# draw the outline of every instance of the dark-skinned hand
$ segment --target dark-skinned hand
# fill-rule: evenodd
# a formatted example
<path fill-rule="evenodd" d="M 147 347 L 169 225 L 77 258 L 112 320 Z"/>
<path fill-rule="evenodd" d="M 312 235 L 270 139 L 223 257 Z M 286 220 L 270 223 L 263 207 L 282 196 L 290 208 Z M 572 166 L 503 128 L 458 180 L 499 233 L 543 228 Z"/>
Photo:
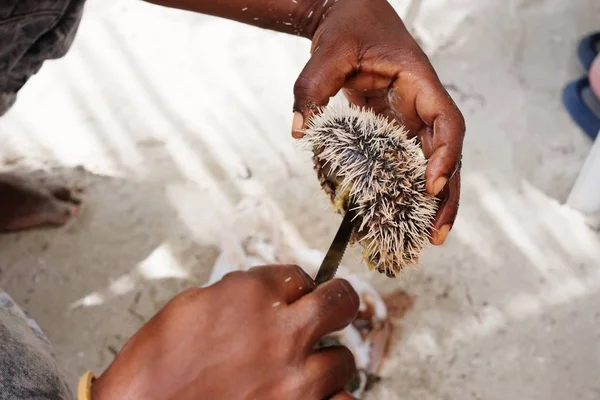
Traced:
<path fill-rule="evenodd" d="M 297 266 L 268 266 L 228 274 L 219 282 L 207 288 L 188 290 L 175 298 L 128 341 L 109 368 L 92 384 L 92 399 L 196 400 L 200 399 L 223 400 L 321 400 L 325 399 L 346 400 L 353 399 L 343 388 L 356 374 L 353 355 L 346 347 L 338 346 L 315 350 L 316 343 L 324 336 L 344 327 L 353 321 L 358 311 L 359 299 L 349 282 L 342 280 L 333 280 L 316 288 L 313 280 Z"/>
<path fill-rule="evenodd" d="M 426 191 L 441 198 L 441 205 L 432 226 L 431 243 L 438 245 L 443 244 L 457 216 L 460 193 L 460 164 L 465 128 L 463 116 L 441 83 L 429 60 L 407 30 L 398 14 L 386 0 L 221 0 L 217 2 L 210 0 L 150 0 L 159 4 L 218 16 L 273 30 L 303 36 L 312 40 L 312 56 L 295 84 L 294 120 L 292 130 L 295 137 L 301 136 L 305 123 L 316 108 L 326 105 L 330 99 L 342 90 L 352 103 L 370 108 L 405 125 L 411 135 L 419 137 L 425 155 L 429 160 L 426 172 Z"/>
<path fill-rule="evenodd" d="M 463 116 L 441 83 L 427 57 L 409 33 L 392 7 L 384 0 L 331 0 L 332 4 L 325 13 L 312 36 L 312 55 L 297 81 L 294 89 L 295 97 L 295 113 L 292 131 L 295 137 L 300 137 L 305 122 L 310 116 L 316 106 L 323 106 L 342 89 L 351 103 L 369 108 L 406 126 L 410 134 L 419 138 L 425 155 L 429 160 L 426 172 L 426 191 L 441 198 L 441 205 L 432 227 L 431 243 L 438 245 L 443 244 L 456 218 L 460 193 L 460 164 L 465 126 Z"/>

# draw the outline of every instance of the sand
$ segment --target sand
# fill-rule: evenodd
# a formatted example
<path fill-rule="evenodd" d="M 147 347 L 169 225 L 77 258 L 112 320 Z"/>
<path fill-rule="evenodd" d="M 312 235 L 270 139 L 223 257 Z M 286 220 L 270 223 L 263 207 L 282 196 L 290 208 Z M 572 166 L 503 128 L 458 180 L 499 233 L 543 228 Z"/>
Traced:
<path fill-rule="evenodd" d="M 319 188 L 308 155 L 290 139 L 292 85 L 308 56 L 309 42 L 221 20 L 158 8 L 136 0 L 90 0 L 77 40 L 67 58 L 48 63 L 23 89 L 16 107 L 0 123 L 0 159 L 19 169 L 33 169 L 84 189 L 85 208 L 80 216 L 63 228 L 0 236 L 0 285 L 35 317 L 55 346 L 57 355 L 72 383 L 88 368 L 101 373 L 127 338 L 182 288 L 203 284 L 217 255 L 222 222 L 240 199 L 257 192 L 273 199 L 306 242 L 324 251 L 339 222 Z M 395 3 L 423 44 L 441 77 L 467 118 L 468 132 L 464 153 L 461 213 L 446 247 L 427 249 L 421 267 L 394 281 L 368 272 L 353 252 L 346 262 L 386 293 L 401 289 L 414 299 L 413 308 L 400 320 L 383 380 L 369 399 L 451 400 L 476 399 L 597 399 L 600 395 L 600 239 L 578 214 L 562 206 L 591 144 L 568 118 L 560 103 L 561 86 L 582 73 L 574 55 L 579 36 L 600 27 L 600 5 L 597 1 L 527 0 L 498 2 L 489 0 L 426 0 L 412 4 Z"/>

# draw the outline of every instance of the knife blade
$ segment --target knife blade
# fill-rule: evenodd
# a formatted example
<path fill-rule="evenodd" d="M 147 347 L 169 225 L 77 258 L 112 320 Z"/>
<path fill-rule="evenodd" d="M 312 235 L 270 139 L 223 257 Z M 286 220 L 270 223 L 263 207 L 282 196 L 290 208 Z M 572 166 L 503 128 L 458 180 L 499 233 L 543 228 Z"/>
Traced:
<path fill-rule="evenodd" d="M 351 205 L 348 205 L 348 209 L 344 216 L 339 228 L 321 265 L 319 268 L 315 281 L 317 285 L 319 285 L 332 279 L 333 279 L 336 273 L 352 235 L 356 213 Z"/>

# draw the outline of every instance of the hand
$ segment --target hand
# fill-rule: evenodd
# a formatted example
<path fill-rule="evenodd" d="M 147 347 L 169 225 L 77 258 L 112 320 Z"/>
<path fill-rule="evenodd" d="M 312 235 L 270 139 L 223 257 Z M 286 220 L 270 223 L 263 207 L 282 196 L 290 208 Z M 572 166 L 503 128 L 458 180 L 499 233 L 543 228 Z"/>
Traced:
<path fill-rule="evenodd" d="M 233 399 L 292 400 L 353 399 L 343 388 L 356 374 L 353 354 L 345 347 L 332 347 L 314 351 L 314 347 L 320 338 L 346 326 L 356 317 L 360 300 L 349 283 L 343 280 L 334 280 L 316 288 L 312 279 L 296 266 L 269 266 L 228 274 L 219 282 L 208 288 L 188 290 L 175 298 L 128 341 L 112 364 L 92 386 L 92 400 L 117 399 L 194 399 L 229 400 Z"/>
<path fill-rule="evenodd" d="M 438 245 L 443 244 L 456 218 L 460 192 L 460 163 L 465 126 L 464 118 L 439 80 L 428 59 L 406 29 L 400 18 L 386 0 L 329 0 L 330 6 L 323 15 L 312 36 L 312 56 L 297 80 L 295 87 L 294 124 L 292 129 L 295 137 L 301 136 L 300 131 L 316 106 L 323 106 L 342 89 L 349 101 L 357 105 L 371 108 L 376 112 L 396 120 L 407 127 L 411 135 L 419 137 L 425 154 L 429 159 L 426 175 L 426 191 L 441 198 L 441 205 L 432 227 L 432 243 Z"/>

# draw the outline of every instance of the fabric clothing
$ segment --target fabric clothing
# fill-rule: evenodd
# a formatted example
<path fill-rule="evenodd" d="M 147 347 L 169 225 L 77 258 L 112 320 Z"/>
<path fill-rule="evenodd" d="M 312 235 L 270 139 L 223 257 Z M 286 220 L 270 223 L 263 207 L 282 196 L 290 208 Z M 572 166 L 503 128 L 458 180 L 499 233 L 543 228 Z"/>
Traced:
<path fill-rule="evenodd" d="M 0 400 L 70 400 L 74 398 L 64 377 L 57 363 L 50 343 L 36 322 L 23 312 L 5 292 L 0 291 Z"/>
<path fill-rule="evenodd" d="M 66 54 L 72 43 L 81 18 L 85 0 L 1 0 L 0 5 L 0 116 L 7 112 L 14 103 L 19 91 L 32 75 L 38 72 L 45 60 L 60 58 Z M 0 400 L 70 400 L 75 399 L 57 363 L 50 343 L 38 325 L 21 310 L 5 292 L 0 291 Z"/>
<path fill-rule="evenodd" d="M 60 58 L 66 54 L 72 43 L 81 18 L 85 0 L 1 0 L 0 5 L 0 115 L 4 114 L 14 104 L 18 92 L 33 74 L 38 72 L 45 60 Z"/>

